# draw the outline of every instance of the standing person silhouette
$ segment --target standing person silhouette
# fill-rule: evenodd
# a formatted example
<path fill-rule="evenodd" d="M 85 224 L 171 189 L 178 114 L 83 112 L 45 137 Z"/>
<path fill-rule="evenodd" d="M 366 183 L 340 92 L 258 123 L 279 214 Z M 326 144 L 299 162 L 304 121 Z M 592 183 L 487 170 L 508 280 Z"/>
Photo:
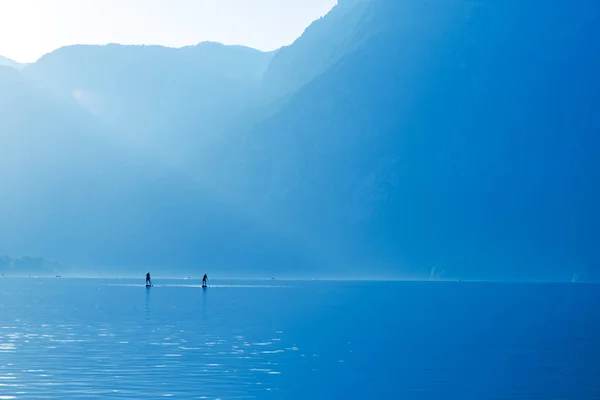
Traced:
<path fill-rule="evenodd" d="M 151 277 L 149 271 L 146 275 L 146 286 L 151 286 Z"/>
<path fill-rule="evenodd" d="M 207 274 L 204 274 L 202 281 L 202 286 L 205 287 L 207 286 L 207 282 L 208 278 L 207 279 Z"/>

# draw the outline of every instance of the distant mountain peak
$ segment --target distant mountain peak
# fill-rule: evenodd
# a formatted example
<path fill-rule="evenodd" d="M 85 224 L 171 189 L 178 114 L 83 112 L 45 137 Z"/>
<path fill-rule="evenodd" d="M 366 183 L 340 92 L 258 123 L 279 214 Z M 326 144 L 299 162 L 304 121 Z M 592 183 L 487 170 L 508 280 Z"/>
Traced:
<path fill-rule="evenodd" d="M 195 47 L 217 47 L 219 48 L 224 47 L 228 47 L 228 46 L 222 43 L 213 41 L 202 41 L 195 45 Z M 234 47 L 244 47 L 242 46 L 231 46 Z"/>

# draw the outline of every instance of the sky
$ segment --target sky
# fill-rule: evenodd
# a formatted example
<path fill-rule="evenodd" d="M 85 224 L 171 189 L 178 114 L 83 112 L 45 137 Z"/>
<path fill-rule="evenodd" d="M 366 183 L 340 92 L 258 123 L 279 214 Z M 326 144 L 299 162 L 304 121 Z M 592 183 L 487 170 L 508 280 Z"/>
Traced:
<path fill-rule="evenodd" d="M 33 62 L 43 55 L 65 45 L 118 43 L 125 44 L 157 44 L 172 47 L 191 45 L 204 41 L 215 41 L 227 44 L 239 44 L 263 50 L 273 50 L 294 41 L 312 21 L 324 15 L 336 4 L 338 0 L 0 0 L 0 54 L 19 62 Z"/>

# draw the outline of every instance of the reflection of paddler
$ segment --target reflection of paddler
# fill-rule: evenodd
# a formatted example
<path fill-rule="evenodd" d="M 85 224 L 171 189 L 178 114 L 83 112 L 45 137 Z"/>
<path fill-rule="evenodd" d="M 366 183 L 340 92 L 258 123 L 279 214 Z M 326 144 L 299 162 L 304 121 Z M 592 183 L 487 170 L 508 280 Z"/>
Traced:
<path fill-rule="evenodd" d="M 202 286 L 205 287 L 207 286 L 207 282 L 208 278 L 207 279 L 207 274 L 204 274 L 202 281 Z"/>

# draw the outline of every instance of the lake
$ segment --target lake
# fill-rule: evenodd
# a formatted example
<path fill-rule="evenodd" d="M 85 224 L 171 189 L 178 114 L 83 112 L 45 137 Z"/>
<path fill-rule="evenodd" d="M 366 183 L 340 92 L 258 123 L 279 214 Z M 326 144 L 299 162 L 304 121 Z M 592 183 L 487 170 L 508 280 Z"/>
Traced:
<path fill-rule="evenodd" d="M 142 275 L 140 280 L 0 278 L 0 399 L 145 399 L 158 398 L 207 399 L 478 399 L 600 399 L 600 286 L 591 284 L 556 284 L 437 282 L 215 281 L 204 291 L 196 280 L 170 280 L 154 278 L 155 288 L 145 289 Z"/>

